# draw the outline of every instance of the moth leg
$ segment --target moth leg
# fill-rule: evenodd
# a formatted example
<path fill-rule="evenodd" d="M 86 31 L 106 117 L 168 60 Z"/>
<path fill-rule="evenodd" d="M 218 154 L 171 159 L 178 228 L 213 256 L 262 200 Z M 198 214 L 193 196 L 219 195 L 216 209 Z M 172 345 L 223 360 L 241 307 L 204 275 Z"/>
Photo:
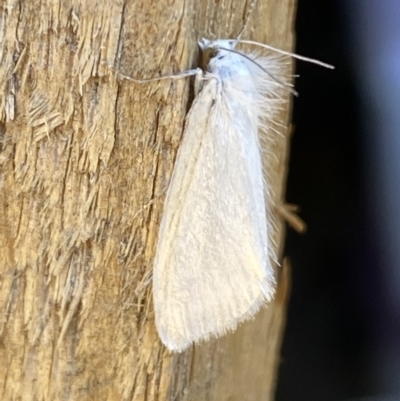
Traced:
<path fill-rule="evenodd" d="M 202 70 L 201 69 L 197 69 L 200 70 L 196 73 L 195 77 L 194 88 L 194 96 L 196 97 L 201 90 L 204 84 L 204 75 Z"/>
<path fill-rule="evenodd" d="M 299 210 L 299 206 L 292 204 L 282 202 L 278 205 L 275 206 L 276 210 L 281 217 L 295 230 L 300 233 L 304 233 L 307 228 L 306 223 L 296 214 Z"/>

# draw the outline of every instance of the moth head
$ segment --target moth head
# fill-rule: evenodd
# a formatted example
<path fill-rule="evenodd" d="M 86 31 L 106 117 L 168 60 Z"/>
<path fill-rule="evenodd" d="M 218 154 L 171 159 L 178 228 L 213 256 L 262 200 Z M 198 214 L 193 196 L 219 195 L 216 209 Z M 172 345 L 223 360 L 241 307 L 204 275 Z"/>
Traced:
<path fill-rule="evenodd" d="M 209 63 L 213 58 L 218 58 L 216 59 L 223 58 L 227 53 L 227 51 L 222 49 L 234 49 L 236 45 L 237 41 L 235 40 L 215 40 L 215 41 L 203 38 L 197 43 L 200 49 L 200 65 L 203 70 L 206 70 Z"/>

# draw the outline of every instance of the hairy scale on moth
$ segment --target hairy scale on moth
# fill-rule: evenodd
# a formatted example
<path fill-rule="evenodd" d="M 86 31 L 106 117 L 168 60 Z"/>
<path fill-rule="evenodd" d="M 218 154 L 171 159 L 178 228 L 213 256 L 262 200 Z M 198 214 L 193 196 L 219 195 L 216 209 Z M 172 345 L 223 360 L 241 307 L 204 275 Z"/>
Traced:
<path fill-rule="evenodd" d="M 268 158 L 268 141 L 265 149 L 259 135 L 261 131 L 267 139 L 273 137 L 277 113 L 286 101 L 285 90 L 294 92 L 283 69 L 282 58 L 241 53 L 235 50 L 236 43 L 258 45 L 285 55 L 295 57 L 331 68 L 326 64 L 279 50 L 256 42 L 240 40 L 201 40 L 199 44 L 205 63 L 205 70 L 191 70 L 172 76 L 140 80 L 121 76 L 135 82 L 145 82 L 196 75 L 195 87 L 203 86 L 196 96 L 187 117 L 184 133 L 165 201 L 153 270 L 153 295 L 156 326 L 161 340 L 169 350 L 181 352 L 194 343 L 220 336 L 236 328 L 239 323 L 252 317 L 273 298 L 276 283 L 272 263 L 276 258 L 270 235 L 273 222 L 268 174 L 263 167 L 262 155 Z"/>

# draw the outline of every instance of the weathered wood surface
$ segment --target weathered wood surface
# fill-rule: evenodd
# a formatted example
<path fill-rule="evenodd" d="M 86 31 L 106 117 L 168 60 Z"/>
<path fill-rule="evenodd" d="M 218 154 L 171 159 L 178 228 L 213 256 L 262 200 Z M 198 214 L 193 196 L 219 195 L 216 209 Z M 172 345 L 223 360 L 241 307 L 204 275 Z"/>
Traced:
<path fill-rule="evenodd" d="M 0 5 L 0 383 L 0 399 L 29 401 L 86 400 L 204 400 L 215 401 L 272 400 L 277 369 L 287 295 L 287 274 L 279 274 L 279 287 L 276 299 L 252 321 L 244 324 L 234 333 L 193 348 L 180 355 L 171 355 L 161 346 L 154 326 L 151 296 L 151 270 L 164 197 L 179 144 L 192 92 L 190 79 L 141 85 L 117 79 L 106 64 L 113 64 L 123 73 L 138 77 L 152 77 L 196 66 L 197 49 L 196 42 L 201 37 L 235 37 L 243 25 L 250 6 L 241 0 L 158 0 L 99 1 L 7 0 Z M 295 0 L 258 0 L 243 36 L 286 49 L 292 49 Z M 277 202 L 283 197 L 288 134 L 283 127 L 273 149 L 276 159 L 270 173 Z M 284 226 L 279 221 L 276 239 L 280 245 Z M 282 113 L 282 123 L 287 126 L 289 106 Z"/>

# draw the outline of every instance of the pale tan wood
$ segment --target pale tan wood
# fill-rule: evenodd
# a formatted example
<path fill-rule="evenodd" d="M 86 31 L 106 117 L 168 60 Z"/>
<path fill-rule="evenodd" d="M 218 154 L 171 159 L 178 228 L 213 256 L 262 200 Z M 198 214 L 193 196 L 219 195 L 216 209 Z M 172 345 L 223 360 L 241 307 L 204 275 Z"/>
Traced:
<path fill-rule="evenodd" d="M 0 8 L 0 399 L 29 401 L 88 400 L 173 400 L 214 401 L 273 400 L 287 296 L 288 276 L 278 267 L 279 288 L 276 299 L 252 321 L 244 324 L 234 333 L 193 348 L 180 355 L 171 355 L 160 344 L 153 322 L 151 294 L 151 270 L 163 202 L 192 94 L 191 79 L 142 85 L 116 79 L 106 64 L 113 64 L 123 73 L 137 77 L 147 77 L 185 70 L 196 65 L 197 50 L 196 41 L 202 37 L 235 37 L 242 27 L 250 5 L 240 0 L 113 1 L 7 0 Z M 260 0 L 251 14 L 244 36 L 288 50 L 292 48 L 295 0 Z M 270 171 L 277 203 L 281 200 L 284 189 L 288 135 L 283 127 L 273 150 L 276 157 Z M 278 221 L 275 237 L 279 248 L 282 242 L 284 226 Z M 289 105 L 282 113 L 282 126 L 288 125 Z"/>

